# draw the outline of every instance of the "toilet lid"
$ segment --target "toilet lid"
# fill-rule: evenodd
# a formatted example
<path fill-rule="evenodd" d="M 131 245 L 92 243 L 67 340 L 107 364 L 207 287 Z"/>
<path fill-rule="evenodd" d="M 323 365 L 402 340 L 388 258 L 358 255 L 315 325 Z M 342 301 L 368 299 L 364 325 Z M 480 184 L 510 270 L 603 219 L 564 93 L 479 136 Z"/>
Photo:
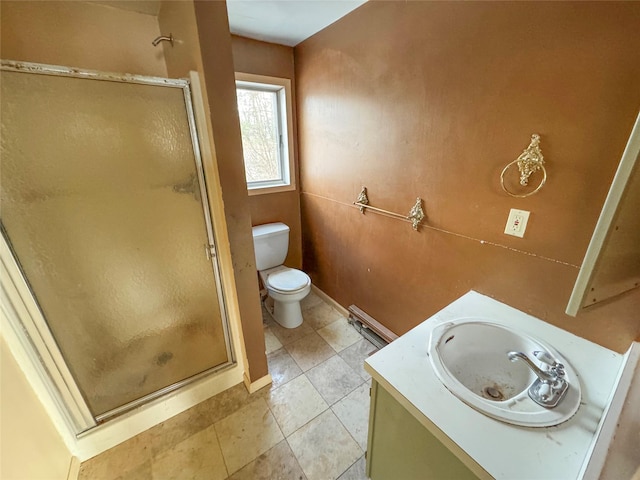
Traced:
<path fill-rule="evenodd" d="M 286 269 L 273 273 L 268 276 L 268 282 L 269 286 L 276 290 L 284 292 L 290 292 L 302 289 L 307 286 L 310 280 L 307 274 L 299 270 L 293 269 Z"/>

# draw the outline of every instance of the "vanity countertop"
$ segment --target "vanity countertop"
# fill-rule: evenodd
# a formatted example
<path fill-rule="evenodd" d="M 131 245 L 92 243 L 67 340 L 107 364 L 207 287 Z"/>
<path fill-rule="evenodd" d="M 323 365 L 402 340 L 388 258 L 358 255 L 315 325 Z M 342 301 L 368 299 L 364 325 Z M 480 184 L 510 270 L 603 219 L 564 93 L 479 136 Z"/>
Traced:
<path fill-rule="evenodd" d="M 623 356 L 533 317 L 481 294 L 471 291 L 366 360 L 365 367 L 372 377 L 413 415 L 423 425 L 479 476 L 500 479 L 574 479 L 581 478 L 601 427 L 601 420 L 615 390 L 624 360 Z M 556 426 L 537 428 L 515 426 L 492 419 L 468 406 L 448 391 L 435 374 L 427 355 L 427 345 L 431 332 L 436 325 L 463 317 L 481 317 L 526 333 L 551 345 L 572 365 L 581 380 L 582 400 L 577 413 L 569 420 Z"/>

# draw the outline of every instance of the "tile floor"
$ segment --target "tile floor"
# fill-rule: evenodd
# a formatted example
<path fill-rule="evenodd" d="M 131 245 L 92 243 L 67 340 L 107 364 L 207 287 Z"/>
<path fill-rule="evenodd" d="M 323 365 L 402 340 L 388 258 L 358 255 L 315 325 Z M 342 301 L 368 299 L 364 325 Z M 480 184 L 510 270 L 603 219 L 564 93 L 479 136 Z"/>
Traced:
<path fill-rule="evenodd" d="M 268 361 L 273 384 L 249 396 L 242 383 L 162 423 L 82 464 L 79 480 L 168 480 L 172 479 L 241 480 L 265 479 L 274 480 L 366 480 L 364 452 L 367 439 L 370 376 L 363 369 L 363 361 L 377 349 L 356 332 L 339 312 L 312 293 L 302 302 L 304 323 L 296 329 L 283 329 L 264 312 L 264 327 Z"/>

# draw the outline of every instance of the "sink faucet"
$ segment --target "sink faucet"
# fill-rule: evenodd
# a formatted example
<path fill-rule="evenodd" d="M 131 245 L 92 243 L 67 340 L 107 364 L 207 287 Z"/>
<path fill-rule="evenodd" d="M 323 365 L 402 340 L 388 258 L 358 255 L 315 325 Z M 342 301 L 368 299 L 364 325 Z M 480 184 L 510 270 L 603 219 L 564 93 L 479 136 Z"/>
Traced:
<path fill-rule="evenodd" d="M 538 377 L 540 380 L 544 381 L 551 382 L 555 381 L 558 375 L 556 371 L 552 369 L 548 371 L 545 371 L 541 369 L 536 365 L 533 362 L 527 355 L 521 352 L 512 351 L 507 354 L 510 361 L 514 362 L 520 359 L 524 361 L 529 367 Z"/>
<path fill-rule="evenodd" d="M 543 370 L 536 365 L 526 354 L 516 351 L 511 351 L 506 354 L 511 362 L 522 360 L 534 373 L 538 377 L 528 389 L 529 396 L 533 401 L 546 408 L 552 408 L 557 406 L 569 387 L 568 383 L 564 378 L 564 365 L 555 361 L 547 352 L 539 351 L 533 352 L 537 359 L 551 367 L 547 370 Z"/>

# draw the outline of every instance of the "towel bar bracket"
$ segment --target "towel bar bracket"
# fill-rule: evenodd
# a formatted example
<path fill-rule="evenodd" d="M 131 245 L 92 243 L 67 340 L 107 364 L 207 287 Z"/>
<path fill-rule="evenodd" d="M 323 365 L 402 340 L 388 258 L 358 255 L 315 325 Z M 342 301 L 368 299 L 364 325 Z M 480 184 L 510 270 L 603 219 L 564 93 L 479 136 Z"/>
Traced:
<path fill-rule="evenodd" d="M 411 208 L 408 215 L 401 214 L 369 205 L 369 200 L 367 194 L 367 189 L 363 186 L 356 200 L 353 204 L 359 208 L 360 212 L 364 214 L 366 209 L 369 209 L 375 212 L 384 214 L 392 217 L 410 221 L 414 231 L 418 231 L 419 224 L 425 217 L 424 211 L 422 205 L 422 199 L 418 196 L 415 203 Z"/>

